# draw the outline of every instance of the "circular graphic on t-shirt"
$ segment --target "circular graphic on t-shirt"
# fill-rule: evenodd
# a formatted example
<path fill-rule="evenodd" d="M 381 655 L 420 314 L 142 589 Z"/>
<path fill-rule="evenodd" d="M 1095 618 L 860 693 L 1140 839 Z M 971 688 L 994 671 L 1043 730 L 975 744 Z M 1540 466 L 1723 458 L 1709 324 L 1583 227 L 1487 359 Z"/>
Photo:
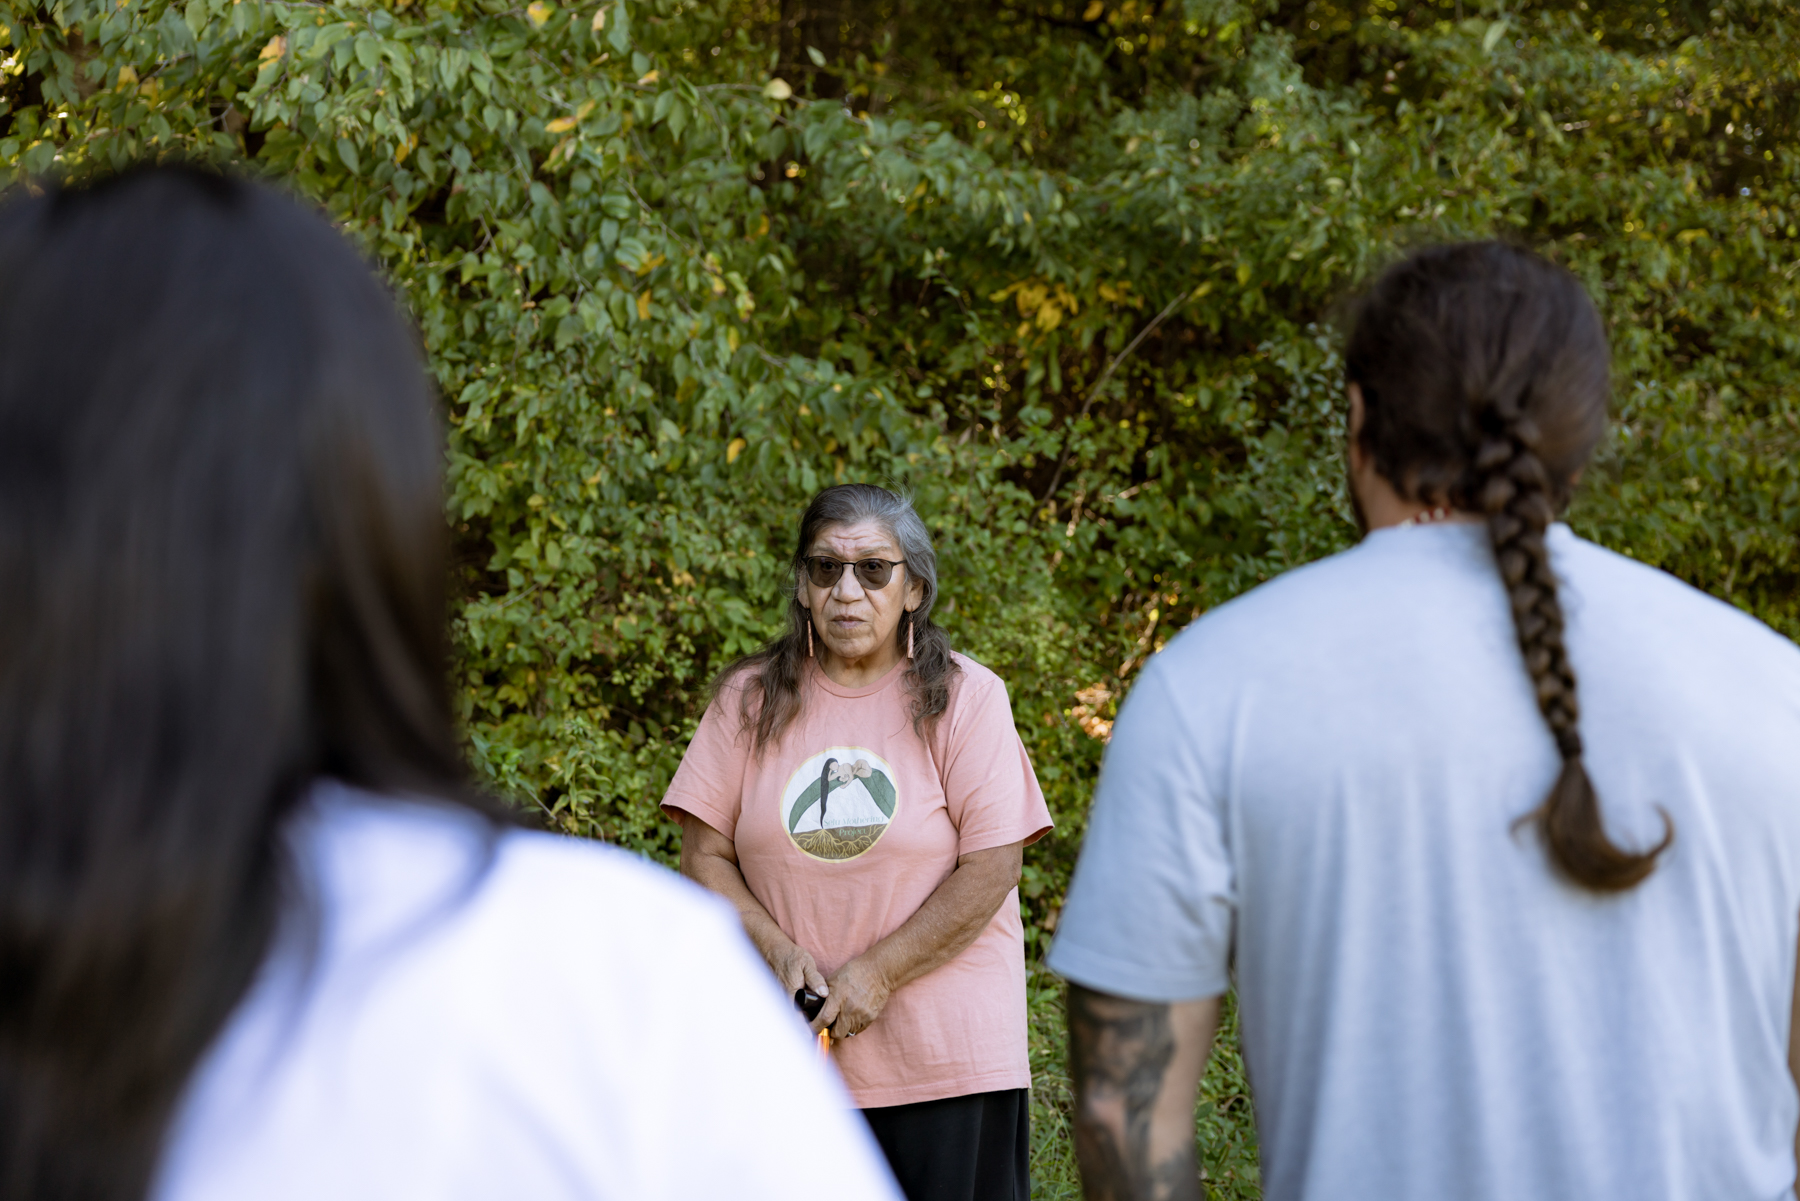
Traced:
<path fill-rule="evenodd" d="M 798 849 L 817 860 L 836 861 L 854 859 L 873 847 L 889 825 L 899 805 L 892 767 L 875 752 L 859 747 L 832 747 L 805 760 L 791 777 L 783 791 L 781 813 L 788 835 Z"/>

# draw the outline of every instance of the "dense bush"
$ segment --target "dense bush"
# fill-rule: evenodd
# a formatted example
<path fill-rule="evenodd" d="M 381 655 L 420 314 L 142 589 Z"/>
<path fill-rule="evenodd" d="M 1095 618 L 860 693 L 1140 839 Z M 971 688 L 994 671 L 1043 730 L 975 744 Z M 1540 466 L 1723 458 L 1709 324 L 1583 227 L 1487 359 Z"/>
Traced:
<path fill-rule="evenodd" d="M 836 479 L 886 480 L 912 489 L 941 543 L 947 623 L 957 644 L 1001 672 L 1062 830 L 1030 856 L 1024 893 L 1034 943 L 1051 929 L 1107 727 L 1138 665 L 1189 619 L 1273 574 L 1349 544 L 1332 305 L 1370 268 L 1419 240 L 1498 235 L 1537 245 L 1585 279 L 1611 321 L 1617 358 L 1616 426 L 1570 518 L 1579 529 L 1800 634 L 1800 402 L 1794 391 L 1798 20 L 1773 2 L 1544 4 L 1154 0 L 781 0 L 285 2 L 281 0 L 9 0 L 0 57 L 0 165 L 18 177 L 69 175 L 167 153 L 234 161 L 316 198 L 381 265 L 415 313 L 448 404 L 457 583 L 457 683 L 474 758 L 498 785 L 568 829 L 667 857 L 674 833 L 654 809 L 719 668 L 773 630 L 795 518 L 810 492 Z"/>

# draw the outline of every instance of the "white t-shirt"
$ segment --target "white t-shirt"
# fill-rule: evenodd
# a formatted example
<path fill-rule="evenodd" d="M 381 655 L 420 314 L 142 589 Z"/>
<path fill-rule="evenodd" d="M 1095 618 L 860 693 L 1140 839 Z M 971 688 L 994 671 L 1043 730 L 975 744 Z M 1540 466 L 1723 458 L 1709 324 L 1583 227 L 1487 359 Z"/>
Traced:
<path fill-rule="evenodd" d="M 1659 805 L 1674 819 L 1676 840 L 1647 882 L 1621 896 L 1597 896 L 1553 876 L 1534 828 L 1513 823 L 1544 800 L 1560 762 L 1535 703 L 1483 526 L 1460 524 L 1379 530 L 1353 550 L 1292 572 L 1201 618 L 1146 667 L 1115 727 L 1077 872 L 1048 963 L 1067 978 L 1116 996 L 1171 1001 L 1220 995 L 1235 977 L 1269 1201 L 1315 1198 L 1756 1201 L 1791 1196 L 1799 1101 L 1785 1061 L 1800 909 L 1800 649 L 1745 615 L 1657 571 L 1551 529 L 1590 774 L 1615 841 L 1642 848 L 1660 837 Z"/>
<path fill-rule="evenodd" d="M 291 925 L 195 1077 L 173 1128 L 152 1196 L 158 1201 L 507 1201 L 780 1199 L 819 1194 L 899 1201 L 878 1149 L 799 1019 L 725 905 L 670 873 L 619 852 L 558 837 L 518 832 L 498 835 L 483 873 L 484 824 L 464 810 L 378 798 L 327 782 L 317 786 L 290 830 L 321 919 L 310 965 Z"/>

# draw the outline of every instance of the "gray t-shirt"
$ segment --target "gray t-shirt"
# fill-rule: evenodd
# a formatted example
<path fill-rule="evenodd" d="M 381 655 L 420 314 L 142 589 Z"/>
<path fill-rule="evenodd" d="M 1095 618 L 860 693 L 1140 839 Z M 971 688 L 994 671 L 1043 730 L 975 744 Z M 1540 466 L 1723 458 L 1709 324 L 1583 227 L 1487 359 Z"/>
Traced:
<path fill-rule="evenodd" d="M 1560 762 L 1533 698 L 1483 526 L 1462 523 L 1377 531 L 1355 549 L 1290 573 L 1202 617 L 1145 668 L 1118 720 L 1049 966 L 1091 989 L 1143 1000 L 1203 999 L 1237 985 L 1269 1198 L 1764 1200 L 1791 1195 L 1799 1099 L 1785 1063 L 1800 907 L 1800 650 L 1749 617 L 1665 575 L 1552 528 L 1550 540 L 1579 688 L 1587 761 L 1612 837 L 1630 847 L 1654 844 L 1666 809 L 1677 837 L 1648 881 L 1622 896 L 1595 896 L 1553 876 L 1533 828 L 1513 824 L 1543 800 Z"/>

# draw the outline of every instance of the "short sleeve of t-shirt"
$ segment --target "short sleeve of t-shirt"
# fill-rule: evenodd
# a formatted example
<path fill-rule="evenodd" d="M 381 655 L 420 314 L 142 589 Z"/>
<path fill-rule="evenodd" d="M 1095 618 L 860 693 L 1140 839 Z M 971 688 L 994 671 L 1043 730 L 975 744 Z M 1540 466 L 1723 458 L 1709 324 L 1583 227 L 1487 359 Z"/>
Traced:
<path fill-rule="evenodd" d="M 1047 964 L 1057 974 L 1093 990 L 1144 1001 L 1175 1002 L 1215 996 L 1227 991 L 1235 909 L 1235 878 L 1223 810 L 1209 793 L 1198 748 L 1156 661 L 1152 661 L 1127 699 L 1107 751 L 1083 847 Z"/>
<path fill-rule="evenodd" d="M 728 838 L 735 838 L 737 823 L 741 814 L 743 778 L 748 755 L 749 734 L 743 732 L 740 714 L 741 691 L 732 681 L 721 687 L 707 708 L 660 806 L 665 813 L 677 820 L 681 811 L 689 812 Z"/>
<path fill-rule="evenodd" d="M 964 855 L 1017 842 L 1033 843 L 1053 827 L 1047 806 L 1024 745 L 1016 730 L 1004 682 L 989 671 L 965 659 L 959 695 L 951 708 L 948 732 L 940 744 L 942 786 L 949 815 L 958 832 L 958 855 Z"/>

